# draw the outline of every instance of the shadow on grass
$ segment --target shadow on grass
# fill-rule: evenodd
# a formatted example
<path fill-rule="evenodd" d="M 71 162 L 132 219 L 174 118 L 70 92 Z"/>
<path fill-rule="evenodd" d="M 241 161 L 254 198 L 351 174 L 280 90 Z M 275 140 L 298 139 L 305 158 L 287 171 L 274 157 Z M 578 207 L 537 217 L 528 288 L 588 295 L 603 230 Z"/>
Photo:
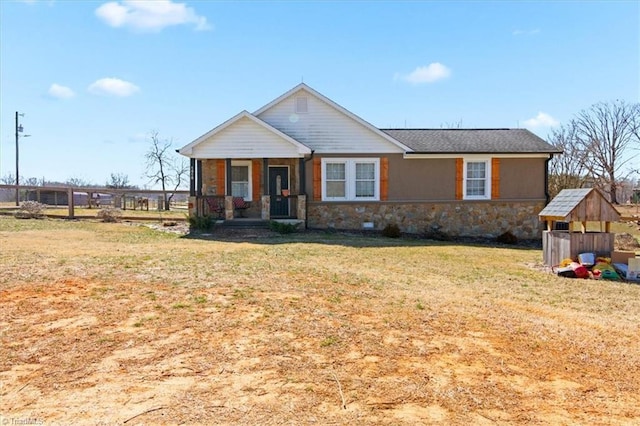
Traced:
<path fill-rule="evenodd" d="M 180 238 L 233 243 L 248 243 L 270 245 L 299 243 L 312 244 L 337 245 L 347 247 L 360 248 L 414 246 L 472 246 L 492 248 L 504 248 L 524 250 L 542 250 L 542 240 L 522 240 L 515 244 L 498 243 L 495 238 L 484 238 L 458 237 L 447 240 L 437 240 L 413 234 L 405 234 L 399 238 L 391 238 L 383 236 L 378 231 L 346 231 L 308 230 L 287 234 L 282 234 L 266 229 L 231 229 L 219 227 L 207 232 L 192 231 Z"/>

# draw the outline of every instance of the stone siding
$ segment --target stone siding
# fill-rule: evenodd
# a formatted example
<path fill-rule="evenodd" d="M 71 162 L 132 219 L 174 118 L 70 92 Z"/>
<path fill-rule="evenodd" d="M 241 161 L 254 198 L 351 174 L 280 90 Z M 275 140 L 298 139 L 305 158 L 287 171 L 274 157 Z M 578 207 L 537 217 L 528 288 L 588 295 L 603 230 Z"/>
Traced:
<path fill-rule="evenodd" d="M 308 228 L 355 230 L 365 229 L 364 223 L 373 223 L 373 229 L 382 230 L 387 224 L 397 224 L 404 233 L 425 234 L 440 232 L 453 237 L 459 236 L 470 237 L 495 237 L 509 230 L 520 239 L 541 239 L 542 225 L 538 219 L 538 214 L 544 206 L 544 201 L 540 200 L 526 201 L 445 202 L 439 203 L 428 202 L 422 203 L 385 202 L 379 203 L 326 203 L 308 202 Z"/>

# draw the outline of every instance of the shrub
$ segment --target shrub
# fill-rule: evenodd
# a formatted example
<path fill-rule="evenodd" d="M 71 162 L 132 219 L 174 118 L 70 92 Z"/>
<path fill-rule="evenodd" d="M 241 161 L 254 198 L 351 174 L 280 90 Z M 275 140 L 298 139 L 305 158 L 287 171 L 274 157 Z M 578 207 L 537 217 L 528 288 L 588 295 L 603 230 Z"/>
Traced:
<path fill-rule="evenodd" d="M 288 234 L 293 233 L 298 231 L 298 223 L 286 223 L 274 221 L 269 222 L 269 228 L 273 231 L 277 232 L 281 234 Z"/>
<path fill-rule="evenodd" d="M 401 232 L 399 227 L 397 224 L 391 223 L 386 225 L 382 231 L 382 235 L 389 238 L 398 238 L 401 236 Z"/>
<path fill-rule="evenodd" d="M 107 222 L 111 223 L 119 221 L 122 215 L 122 213 L 120 209 L 110 206 L 106 206 L 102 208 L 97 212 L 97 217 L 103 220 L 103 222 Z"/>
<path fill-rule="evenodd" d="M 46 209 L 46 205 L 35 201 L 24 201 L 20 206 L 20 210 L 14 214 L 16 218 L 28 219 L 35 218 L 43 218 L 45 209 Z"/>
<path fill-rule="evenodd" d="M 508 244 L 512 245 L 517 244 L 518 240 L 516 236 L 512 233 L 509 231 L 507 231 L 497 237 L 496 240 L 499 243 Z"/>
<path fill-rule="evenodd" d="M 191 230 L 208 231 L 212 230 L 215 224 L 216 220 L 215 216 L 209 215 L 205 215 L 201 216 L 189 216 L 188 220 Z"/>

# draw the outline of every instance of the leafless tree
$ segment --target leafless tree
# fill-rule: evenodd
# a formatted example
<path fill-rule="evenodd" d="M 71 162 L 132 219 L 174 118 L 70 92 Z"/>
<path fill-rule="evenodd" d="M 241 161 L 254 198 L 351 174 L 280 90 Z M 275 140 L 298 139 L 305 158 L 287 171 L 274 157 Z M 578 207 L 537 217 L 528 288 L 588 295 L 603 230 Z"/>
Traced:
<path fill-rule="evenodd" d="M 577 148 L 586 154 L 585 167 L 596 183 L 604 192 L 608 193 L 611 202 L 617 204 L 618 200 L 617 193 L 620 182 L 630 175 L 631 170 L 625 170 L 636 155 L 640 142 L 639 136 L 640 108 L 638 104 L 630 104 L 622 101 L 596 103 L 587 110 L 581 111 L 574 120 L 576 135 Z"/>
<path fill-rule="evenodd" d="M 175 191 L 185 182 L 189 174 L 189 166 L 185 158 L 177 158 L 177 155 L 172 148 L 172 140 L 161 140 L 157 131 L 152 131 L 149 136 L 150 142 L 150 146 L 145 156 L 146 160 L 146 175 L 150 180 L 150 184 L 155 185 L 160 184 L 163 192 L 165 210 L 170 210 L 170 203 Z M 172 187 L 174 189 L 167 189 Z"/>
<path fill-rule="evenodd" d="M 8 173 L 0 178 L 0 182 L 3 184 L 8 185 L 15 185 L 16 180 L 14 175 L 12 173 Z"/>
<path fill-rule="evenodd" d="M 73 187 L 88 187 L 92 184 L 85 179 L 77 177 L 72 177 L 68 179 L 67 178 L 66 184 Z"/>
<path fill-rule="evenodd" d="M 552 198 L 556 196 L 562 189 L 577 188 L 581 188 L 585 183 L 587 179 L 585 163 L 586 156 L 577 146 L 575 123 L 572 121 L 551 133 L 548 142 L 564 152 L 561 154 L 555 154 L 549 164 L 549 193 Z"/>
<path fill-rule="evenodd" d="M 127 174 L 121 173 L 110 173 L 110 179 L 107 181 L 106 186 L 107 188 L 122 189 L 132 188 L 133 186 L 129 184 L 129 178 Z"/>

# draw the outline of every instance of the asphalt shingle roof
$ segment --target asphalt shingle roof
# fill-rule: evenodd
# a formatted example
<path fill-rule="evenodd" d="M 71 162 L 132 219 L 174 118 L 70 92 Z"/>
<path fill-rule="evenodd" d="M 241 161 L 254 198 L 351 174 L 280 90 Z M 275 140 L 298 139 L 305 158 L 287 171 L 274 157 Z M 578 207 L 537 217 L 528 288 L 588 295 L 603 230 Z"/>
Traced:
<path fill-rule="evenodd" d="M 526 129 L 380 129 L 412 150 L 416 153 L 559 153 L 559 150 Z"/>
<path fill-rule="evenodd" d="M 563 189 L 539 214 L 539 216 L 560 217 L 567 217 L 594 188 L 581 188 L 579 189 Z"/>

